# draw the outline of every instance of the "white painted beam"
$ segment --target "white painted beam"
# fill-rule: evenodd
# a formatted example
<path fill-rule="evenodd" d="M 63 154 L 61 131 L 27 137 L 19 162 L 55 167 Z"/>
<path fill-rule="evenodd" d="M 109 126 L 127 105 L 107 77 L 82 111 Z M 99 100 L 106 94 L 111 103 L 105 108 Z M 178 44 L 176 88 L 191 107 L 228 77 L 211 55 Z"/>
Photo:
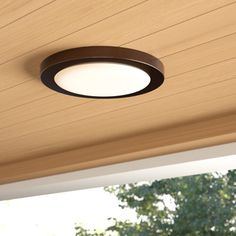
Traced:
<path fill-rule="evenodd" d="M 78 171 L 41 178 L 0 185 L 0 200 L 4 200 L 9 199 L 25 197 L 46 194 L 90 188 L 135 182 L 142 181 L 161 179 L 200 174 L 209 172 L 227 170 L 232 169 L 236 169 L 236 142 L 227 144 L 211 147 L 176 153 L 134 161 L 102 167 L 94 168 L 86 170 Z"/>

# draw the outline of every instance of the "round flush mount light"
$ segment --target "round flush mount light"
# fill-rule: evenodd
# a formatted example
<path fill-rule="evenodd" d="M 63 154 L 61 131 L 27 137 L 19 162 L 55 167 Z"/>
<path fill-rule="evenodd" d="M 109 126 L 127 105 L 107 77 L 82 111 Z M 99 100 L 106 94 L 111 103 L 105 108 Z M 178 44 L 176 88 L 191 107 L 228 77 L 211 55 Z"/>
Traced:
<path fill-rule="evenodd" d="M 85 47 L 70 49 L 53 54 L 44 60 L 41 65 L 41 80 L 46 86 L 58 92 L 69 95 L 75 96 L 95 98 L 117 98 L 135 96 L 149 92 L 159 87 L 164 82 L 163 65 L 158 59 L 151 55 L 143 52 L 131 49 L 118 47 L 98 46 L 93 46 L 91 47 Z"/>

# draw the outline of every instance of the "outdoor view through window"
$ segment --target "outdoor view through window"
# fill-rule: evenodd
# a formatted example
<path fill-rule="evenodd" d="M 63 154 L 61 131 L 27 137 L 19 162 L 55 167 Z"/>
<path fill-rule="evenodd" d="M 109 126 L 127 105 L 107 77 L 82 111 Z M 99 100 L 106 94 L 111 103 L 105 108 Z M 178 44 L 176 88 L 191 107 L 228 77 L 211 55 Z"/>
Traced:
<path fill-rule="evenodd" d="M 116 186 L 111 186 L 104 188 L 98 188 L 40 196 L 4 201 L 0 201 L 0 236 L 13 236 L 17 235 L 32 236 L 76 236 L 153 236 L 205 236 L 209 235 L 220 236 L 236 236 L 236 169 L 231 171 L 219 172 L 161 180 L 150 182 L 142 182 L 131 184 Z"/>

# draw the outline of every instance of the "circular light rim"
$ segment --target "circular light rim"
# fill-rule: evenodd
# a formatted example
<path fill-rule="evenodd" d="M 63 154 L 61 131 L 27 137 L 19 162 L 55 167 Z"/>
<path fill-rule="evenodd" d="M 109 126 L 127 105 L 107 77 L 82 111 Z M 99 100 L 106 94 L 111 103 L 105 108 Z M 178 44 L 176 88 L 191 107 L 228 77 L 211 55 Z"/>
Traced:
<path fill-rule="evenodd" d="M 147 93 L 154 90 L 159 87 L 163 83 L 164 79 L 164 69 L 162 64 L 160 60 L 155 57 L 151 55 L 137 50 L 119 47 L 105 46 L 92 46 L 90 47 L 83 47 L 70 49 L 59 52 L 52 55 L 46 58 L 41 64 L 40 70 L 41 78 L 42 82 L 51 89 L 64 94 L 78 97 L 91 98 L 102 99 L 117 98 L 121 98 L 135 96 Z M 143 89 L 133 93 L 116 96 L 96 96 L 84 95 L 75 93 L 68 91 L 57 85 L 54 79 L 55 75 L 60 71 L 66 68 L 71 66 L 90 62 L 110 62 L 124 64 L 133 66 L 143 70 L 150 76 L 150 82 L 147 87 L 143 88 Z"/>

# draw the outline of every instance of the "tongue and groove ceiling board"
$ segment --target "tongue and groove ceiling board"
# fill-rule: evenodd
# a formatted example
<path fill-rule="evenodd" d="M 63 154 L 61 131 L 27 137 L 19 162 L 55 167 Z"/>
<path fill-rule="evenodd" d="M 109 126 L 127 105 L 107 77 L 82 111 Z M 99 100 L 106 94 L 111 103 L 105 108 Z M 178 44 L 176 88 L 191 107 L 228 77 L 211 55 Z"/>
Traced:
<path fill-rule="evenodd" d="M 204 0 L 130 0 L 126 1 L 120 0 L 44 0 L 40 1 L 6 0 L 1 3 L 0 18 L 0 183 L 5 183 L 82 169 L 143 158 L 168 153 L 236 141 L 236 2 L 229 0 L 208 1 Z M 39 65 L 44 58 L 55 52 L 69 48 L 92 45 L 121 46 L 141 50 L 156 56 L 164 63 L 166 80 L 158 90 L 141 96 L 119 99 L 100 100 L 66 96 L 50 90 L 41 83 L 39 77 Z"/>

